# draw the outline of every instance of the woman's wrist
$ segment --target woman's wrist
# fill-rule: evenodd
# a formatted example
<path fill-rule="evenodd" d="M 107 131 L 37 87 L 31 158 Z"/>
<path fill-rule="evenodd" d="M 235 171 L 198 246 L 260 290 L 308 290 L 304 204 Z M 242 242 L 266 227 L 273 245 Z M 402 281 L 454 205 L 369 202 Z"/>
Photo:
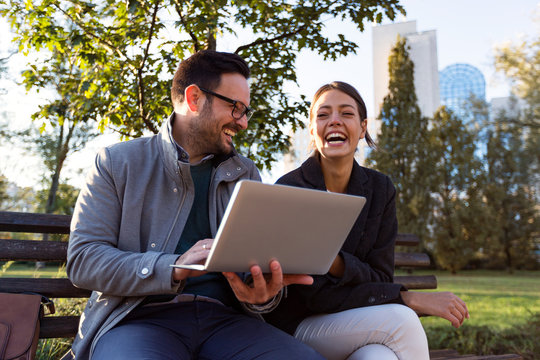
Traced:
<path fill-rule="evenodd" d="M 328 272 L 331 275 L 335 277 L 339 278 L 343 277 L 345 270 L 345 264 L 343 259 L 341 255 L 339 253 L 334 260 Z"/>

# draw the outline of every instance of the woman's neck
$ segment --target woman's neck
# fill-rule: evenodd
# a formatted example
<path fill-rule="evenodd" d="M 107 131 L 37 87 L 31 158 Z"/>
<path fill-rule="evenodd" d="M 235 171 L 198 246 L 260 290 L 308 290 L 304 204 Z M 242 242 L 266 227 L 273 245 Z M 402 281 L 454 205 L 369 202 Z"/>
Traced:
<path fill-rule="evenodd" d="M 347 188 L 351 174 L 353 165 L 354 159 L 349 158 L 335 159 L 330 160 L 326 159 L 321 156 L 320 161 L 322 171 L 326 187 L 328 191 L 340 193 L 346 193 Z"/>

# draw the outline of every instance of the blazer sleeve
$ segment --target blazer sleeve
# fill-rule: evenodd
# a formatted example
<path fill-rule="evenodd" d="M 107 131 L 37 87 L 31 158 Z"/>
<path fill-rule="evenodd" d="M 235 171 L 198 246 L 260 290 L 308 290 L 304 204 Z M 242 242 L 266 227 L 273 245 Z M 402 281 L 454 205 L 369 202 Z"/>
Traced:
<path fill-rule="evenodd" d="M 144 296 L 154 294 L 176 293 L 183 287 L 184 282 L 172 282 L 172 271 L 169 265 L 175 262 L 178 255 L 152 251 L 142 253 L 125 251 L 118 249 L 118 240 L 122 211 L 122 205 L 118 191 L 119 186 L 112 173 L 111 157 L 108 149 L 104 148 L 98 153 L 94 166 L 88 174 L 86 184 L 80 192 L 72 219 L 70 239 L 68 245 L 67 263 L 66 268 L 68 276 L 75 286 L 98 291 L 111 295 L 126 296 Z"/>

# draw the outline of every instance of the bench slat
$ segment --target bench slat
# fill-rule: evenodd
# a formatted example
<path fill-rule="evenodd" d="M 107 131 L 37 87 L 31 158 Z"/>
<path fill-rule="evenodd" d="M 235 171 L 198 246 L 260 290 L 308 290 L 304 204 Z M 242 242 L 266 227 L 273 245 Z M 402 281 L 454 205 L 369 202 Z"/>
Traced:
<path fill-rule="evenodd" d="M 0 261 L 16 260 L 17 261 L 66 261 L 67 246 L 67 242 L 49 241 L 23 240 L 0 239 Z M 427 254 L 419 253 L 395 253 L 395 266 L 408 266 L 421 267 L 430 265 L 430 260 Z"/>
<path fill-rule="evenodd" d="M 394 283 L 398 283 L 403 285 L 409 289 L 437 289 L 437 281 L 435 275 L 417 275 L 415 276 L 394 276 Z"/>
<path fill-rule="evenodd" d="M 66 261 L 67 247 L 67 242 L 53 241 L 20 240 L 0 239 L 0 261 L 8 261 L 12 260 L 19 261 Z"/>
<path fill-rule="evenodd" d="M 39 293 L 48 297 L 55 298 L 72 298 L 90 297 L 91 291 L 73 286 L 69 279 L 65 278 L 45 279 L 47 278 L 6 278 L 0 277 L 0 292 L 27 292 L 29 291 Z"/>
<path fill-rule="evenodd" d="M 417 235 L 405 233 L 398 233 L 396 239 L 396 245 L 407 246 L 417 246 L 419 243 L 419 238 Z"/>
<path fill-rule="evenodd" d="M 9 232 L 49 233 L 58 234 L 68 234 L 71 218 L 72 217 L 68 215 L 46 214 L 18 212 L 10 212 L 0 211 L 0 231 Z"/>
<path fill-rule="evenodd" d="M 69 234 L 70 230 L 71 215 L 46 214 L 40 213 L 10 212 L 0 211 L 0 231 L 9 232 L 49 233 L 56 234 Z M 407 246 L 417 246 L 419 243 L 419 237 L 413 234 L 399 233 L 396 239 L 396 245 Z"/>
<path fill-rule="evenodd" d="M 76 334 L 78 329 L 78 325 L 80 317 L 78 316 L 46 316 L 41 320 L 40 327 L 40 338 L 67 338 L 74 337 Z"/>
<path fill-rule="evenodd" d="M 399 252 L 395 254 L 394 262 L 396 267 L 402 266 L 417 267 L 426 267 L 430 265 L 430 259 L 428 255 L 423 253 L 403 253 Z"/>

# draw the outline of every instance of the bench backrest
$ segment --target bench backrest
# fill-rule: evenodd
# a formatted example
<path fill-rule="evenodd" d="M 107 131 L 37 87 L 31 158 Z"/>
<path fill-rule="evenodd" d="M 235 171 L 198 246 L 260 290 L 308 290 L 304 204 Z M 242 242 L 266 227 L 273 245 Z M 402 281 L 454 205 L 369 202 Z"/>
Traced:
<path fill-rule="evenodd" d="M 0 239 L 0 261 L 66 262 L 67 242 L 34 240 Z M 69 226 L 72 216 L 64 215 L 40 214 L 33 213 L 0 212 L 0 232 L 17 233 L 50 234 L 69 234 Z M 90 291 L 74 287 L 67 278 L 18 278 L 0 277 L 0 292 L 36 292 L 51 298 L 83 298 L 90 296 Z M 72 337 L 76 334 L 79 318 L 78 316 L 45 316 L 41 323 L 40 338 Z M 429 266 L 430 260 L 427 254 L 407 252 L 395 252 L 395 266 L 403 268 L 415 268 Z M 395 282 L 400 283 L 411 289 L 434 289 L 438 286 L 435 276 L 430 275 L 414 276 L 395 276 Z M 410 234 L 399 234 L 395 245 L 408 246 L 417 246 L 419 242 L 418 236 Z"/>

